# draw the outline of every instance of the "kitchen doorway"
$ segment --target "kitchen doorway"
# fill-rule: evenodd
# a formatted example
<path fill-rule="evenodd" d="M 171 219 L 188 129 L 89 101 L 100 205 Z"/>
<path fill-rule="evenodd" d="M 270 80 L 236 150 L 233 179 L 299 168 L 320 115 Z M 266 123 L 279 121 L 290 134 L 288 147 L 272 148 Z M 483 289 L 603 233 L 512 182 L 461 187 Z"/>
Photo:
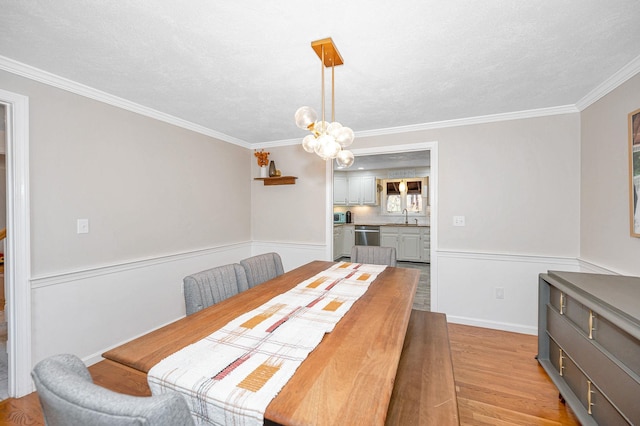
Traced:
<path fill-rule="evenodd" d="M 428 193 L 425 200 L 428 210 L 423 220 L 420 215 L 413 215 L 411 221 L 418 219 L 420 227 L 428 226 L 429 231 L 428 263 L 423 256 L 419 261 L 412 260 L 408 261 L 399 259 L 398 266 L 421 269 L 421 276 L 419 286 L 416 296 L 417 309 L 437 311 L 437 267 L 434 257 L 437 247 L 437 236 L 438 150 L 437 142 L 426 142 L 416 144 L 391 146 L 372 148 L 353 149 L 355 160 L 348 173 L 361 174 L 367 170 L 380 170 L 393 169 L 393 173 L 386 176 L 398 176 L 404 173 L 409 177 L 413 169 L 428 168 Z M 388 214 L 381 214 L 380 200 L 369 206 L 358 205 L 338 200 L 336 205 L 335 194 L 332 190 L 330 209 L 334 212 L 350 211 L 354 225 L 383 225 L 404 224 L 405 220 L 398 215 Z M 350 251 L 347 243 L 350 230 L 348 226 L 336 224 L 346 228 L 342 234 L 332 226 L 328 227 L 327 235 L 332 247 L 331 251 L 336 259 L 335 245 L 340 243 L 334 239 L 336 235 L 344 235 L 342 249 L 343 255 Z M 334 188 L 334 178 L 344 177 L 345 172 L 331 164 L 331 187 Z M 379 179 L 377 190 L 382 190 Z"/>

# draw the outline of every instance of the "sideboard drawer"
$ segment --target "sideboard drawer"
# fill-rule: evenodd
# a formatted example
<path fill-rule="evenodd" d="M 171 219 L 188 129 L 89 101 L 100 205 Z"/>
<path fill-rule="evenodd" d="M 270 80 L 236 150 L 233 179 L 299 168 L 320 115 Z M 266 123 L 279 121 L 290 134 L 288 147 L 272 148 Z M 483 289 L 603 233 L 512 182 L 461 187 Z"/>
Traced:
<path fill-rule="evenodd" d="M 549 343 L 550 361 L 578 399 L 583 407 L 598 424 L 605 425 L 619 425 L 628 426 L 629 423 L 624 418 L 594 384 L 589 381 L 582 371 L 573 361 L 570 356 L 561 349 L 552 338 Z"/>
<path fill-rule="evenodd" d="M 618 360 L 610 358 L 610 354 L 598 343 L 590 339 L 566 318 L 549 306 L 547 313 L 547 328 L 550 336 L 571 360 L 570 364 L 566 364 L 562 375 L 572 389 L 584 404 L 583 397 L 575 390 L 574 386 L 584 389 L 583 383 L 571 383 L 570 365 L 574 363 L 580 366 L 580 370 L 589 372 L 586 379 L 598 384 L 599 406 L 604 406 L 607 399 L 615 401 L 618 410 L 633 424 L 640 424 L 640 406 L 636 397 L 640 394 L 640 382 L 622 366 Z M 615 424 L 608 420 L 602 424 Z"/>
<path fill-rule="evenodd" d="M 595 322 L 595 329 L 593 333 L 594 339 L 611 353 L 616 358 L 637 375 L 640 376 L 640 340 L 621 329 L 610 321 L 602 316 L 598 316 Z"/>
<path fill-rule="evenodd" d="M 609 425 L 613 426 L 620 425 L 627 426 L 631 424 L 637 424 L 628 422 L 612 404 L 600 391 L 594 383 L 588 383 L 587 394 L 591 393 L 591 401 L 592 417 L 596 420 L 599 425 Z"/>
<path fill-rule="evenodd" d="M 589 325 L 590 309 L 574 299 L 574 298 L 554 287 L 550 287 L 550 304 L 562 315 L 566 316 L 570 321 L 587 334 L 589 333 Z"/>
<path fill-rule="evenodd" d="M 538 331 L 538 361 L 583 425 L 640 425 L 640 302 L 640 277 L 560 271 L 550 271 L 539 276 Z"/>

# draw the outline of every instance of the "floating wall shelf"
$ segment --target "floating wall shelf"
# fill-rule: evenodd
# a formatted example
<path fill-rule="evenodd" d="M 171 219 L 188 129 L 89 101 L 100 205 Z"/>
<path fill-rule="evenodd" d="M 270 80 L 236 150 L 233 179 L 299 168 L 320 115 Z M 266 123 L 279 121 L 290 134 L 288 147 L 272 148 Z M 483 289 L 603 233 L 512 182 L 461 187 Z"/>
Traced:
<path fill-rule="evenodd" d="M 253 179 L 256 180 L 262 180 L 264 185 L 264 186 L 271 185 L 283 185 L 296 184 L 295 180 L 298 178 L 294 176 L 281 176 L 279 177 L 256 178 Z"/>

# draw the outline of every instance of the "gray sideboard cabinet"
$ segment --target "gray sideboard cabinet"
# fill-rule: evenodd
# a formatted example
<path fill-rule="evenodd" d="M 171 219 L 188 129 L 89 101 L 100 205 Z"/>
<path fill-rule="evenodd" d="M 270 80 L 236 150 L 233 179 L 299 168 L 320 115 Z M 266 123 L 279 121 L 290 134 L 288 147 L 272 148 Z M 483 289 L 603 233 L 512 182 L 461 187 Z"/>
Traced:
<path fill-rule="evenodd" d="M 560 395 L 572 409 L 583 425 L 640 425 L 640 278 L 635 277 L 551 271 L 539 275 L 538 358 L 539 362 L 559 390 Z"/>

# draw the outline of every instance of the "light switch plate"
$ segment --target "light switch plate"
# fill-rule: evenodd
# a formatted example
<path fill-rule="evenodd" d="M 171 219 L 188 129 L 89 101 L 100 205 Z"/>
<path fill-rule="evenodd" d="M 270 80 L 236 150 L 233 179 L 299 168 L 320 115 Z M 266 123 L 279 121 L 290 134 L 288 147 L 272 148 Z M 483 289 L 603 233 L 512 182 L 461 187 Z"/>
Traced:
<path fill-rule="evenodd" d="M 78 219 L 77 222 L 77 233 L 80 234 L 89 233 L 89 220 L 87 219 Z"/>

